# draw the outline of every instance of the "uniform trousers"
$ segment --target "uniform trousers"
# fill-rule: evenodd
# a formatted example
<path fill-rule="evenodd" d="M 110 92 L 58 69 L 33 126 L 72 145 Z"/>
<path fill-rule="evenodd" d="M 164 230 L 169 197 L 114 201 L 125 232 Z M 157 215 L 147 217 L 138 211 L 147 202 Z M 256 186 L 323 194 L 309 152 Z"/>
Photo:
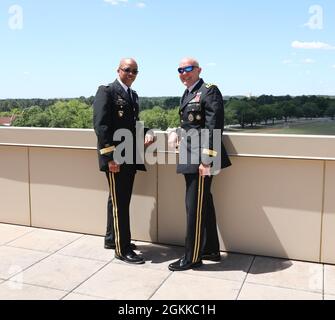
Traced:
<path fill-rule="evenodd" d="M 121 166 L 121 169 L 119 173 L 112 173 L 110 172 L 106 173 L 109 186 L 109 194 L 107 206 L 107 227 L 105 241 L 115 243 L 115 253 L 118 255 L 124 255 L 129 253 L 131 237 L 130 226 L 129 209 L 136 171 L 136 170 L 125 168 Z"/>
<path fill-rule="evenodd" d="M 186 260 L 190 263 L 195 263 L 201 260 L 202 254 L 218 253 L 219 249 L 219 244 L 216 221 L 215 209 L 211 192 L 212 176 L 201 177 L 199 174 L 184 174 L 186 185 L 186 194 L 185 198 L 187 218 L 187 225 L 185 245 L 185 254 Z"/>

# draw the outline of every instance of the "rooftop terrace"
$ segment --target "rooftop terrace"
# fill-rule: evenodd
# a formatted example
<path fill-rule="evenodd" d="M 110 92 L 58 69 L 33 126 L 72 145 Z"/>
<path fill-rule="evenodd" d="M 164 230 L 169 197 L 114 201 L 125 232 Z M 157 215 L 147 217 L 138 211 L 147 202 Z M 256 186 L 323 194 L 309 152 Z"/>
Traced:
<path fill-rule="evenodd" d="M 331 299 L 335 293 L 335 250 L 335 159 L 334 136 L 263 135 L 259 134 L 228 134 L 223 137 L 234 166 L 225 170 L 214 180 L 213 191 L 216 208 L 220 243 L 223 256 L 221 263 L 207 263 L 200 270 L 175 273 L 168 272 L 167 265 L 181 255 L 185 234 L 184 183 L 181 176 L 175 174 L 175 164 L 147 164 L 148 172 L 137 174 L 131 206 L 131 221 L 132 235 L 147 262 L 144 266 L 130 266 L 115 260 L 113 252 L 104 250 L 102 236 L 105 232 L 107 187 L 104 175 L 98 172 L 94 132 L 90 130 L 54 129 L 0 128 L 0 187 L 1 191 L 0 230 L 0 299 L 42 299 L 98 298 L 119 299 L 312 299 Z M 176 158 L 175 154 L 167 153 L 164 138 L 154 154 L 161 159 Z M 162 131 L 158 135 L 166 136 Z"/>
<path fill-rule="evenodd" d="M 278 299 L 283 300 L 335 300 L 335 266 L 324 264 L 295 261 L 291 260 L 223 252 L 221 262 L 205 262 L 200 269 L 174 273 L 168 270 L 168 264 L 179 257 L 183 251 L 181 247 L 161 245 L 137 241 L 138 253 L 145 257 L 146 264 L 138 266 L 129 265 L 114 259 L 114 250 L 103 250 L 103 237 L 10 225 L 0 223 L 0 299 L 57 300 L 99 300 L 103 299 L 122 300 L 260 300 Z"/>

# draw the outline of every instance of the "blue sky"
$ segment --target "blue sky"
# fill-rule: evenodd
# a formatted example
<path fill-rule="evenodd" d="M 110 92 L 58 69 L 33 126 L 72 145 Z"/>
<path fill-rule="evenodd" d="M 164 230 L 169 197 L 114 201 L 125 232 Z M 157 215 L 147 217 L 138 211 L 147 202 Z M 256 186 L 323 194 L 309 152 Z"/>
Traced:
<path fill-rule="evenodd" d="M 255 0 L 251 1 L 241 0 L 92 0 L 0 0 L 0 98 L 54 98 L 88 96 L 94 95 L 98 86 L 112 82 L 116 77 L 116 70 L 121 57 L 133 57 L 138 61 L 140 73 L 133 87 L 142 96 L 179 96 L 184 90 L 176 70 L 180 59 L 188 55 L 198 59 L 203 69 L 202 75 L 205 81 L 217 84 L 224 95 L 253 95 L 270 94 L 277 95 L 324 94 L 335 95 L 335 1 L 331 0 Z"/>

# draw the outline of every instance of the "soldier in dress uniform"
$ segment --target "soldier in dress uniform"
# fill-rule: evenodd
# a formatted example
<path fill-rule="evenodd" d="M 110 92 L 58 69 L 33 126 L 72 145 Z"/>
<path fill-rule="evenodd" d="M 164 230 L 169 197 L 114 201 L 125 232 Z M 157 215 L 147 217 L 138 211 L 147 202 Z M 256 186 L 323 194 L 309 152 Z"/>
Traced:
<path fill-rule="evenodd" d="M 98 157 L 100 170 L 106 173 L 109 186 L 109 194 L 107 208 L 107 228 L 105 238 L 105 249 L 115 249 L 115 257 L 128 263 L 139 264 L 143 264 L 145 260 L 133 251 L 137 248 L 131 241 L 131 236 L 129 218 L 129 208 L 135 175 L 137 170 L 146 171 L 144 164 L 137 164 L 136 159 L 136 123 L 139 113 L 138 94 L 130 87 L 137 77 L 138 71 L 138 65 L 134 59 L 128 58 L 121 60 L 117 71 L 119 76 L 114 82 L 106 86 L 100 86 L 97 91 L 93 105 L 94 111 L 94 115 L 93 119 L 95 132 L 97 136 L 98 144 Z M 131 145 L 126 145 L 126 152 L 131 148 L 131 161 L 123 163 L 117 157 L 117 148 L 123 141 L 113 141 L 115 132 L 120 129 L 129 130 L 133 138 Z M 146 134 L 144 144 L 148 145 L 153 142 L 153 137 Z"/>
<path fill-rule="evenodd" d="M 224 126 L 224 108 L 222 95 L 218 87 L 212 84 L 206 84 L 200 77 L 201 69 L 198 62 L 192 58 L 186 58 L 181 61 L 178 70 L 180 79 L 187 88 L 181 99 L 180 114 L 181 128 L 172 136 L 172 140 L 179 140 L 179 162 L 177 166 L 177 173 L 184 174 L 186 185 L 186 201 L 187 227 L 185 245 L 185 253 L 183 257 L 169 265 L 169 269 L 173 271 L 180 271 L 200 267 L 203 260 L 219 261 L 221 259 L 217 229 L 215 211 L 211 189 L 213 176 L 221 169 L 232 165 L 222 142 L 222 133 Z"/>

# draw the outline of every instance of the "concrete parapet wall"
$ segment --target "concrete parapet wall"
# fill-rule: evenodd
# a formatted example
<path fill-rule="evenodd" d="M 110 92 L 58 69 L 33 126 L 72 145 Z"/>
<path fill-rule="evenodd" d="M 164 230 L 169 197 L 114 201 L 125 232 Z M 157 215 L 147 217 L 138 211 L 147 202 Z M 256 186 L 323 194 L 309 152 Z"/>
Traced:
<path fill-rule="evenodd" d="M 335 148 L 335 137 L 328 136 L 265 135 L 253 134 L 226 134 L 224 139 L 233 164 L 214 178 L 213 191 L 222 250 L 318 262 L 335 263 Z M 101 235 L 105 232 L 108 185 L 104 174 L 98 171 L 94 132 L 90 130 L 0 128 L 0 222 Z M 184 245 L 186 222 L 184 204 L 184 177 L 176 174 L 174 164 L 147 165 L 148 173 L 137 173 L 131 207 L 132 237 L 137 240 Z M 158 148 L 158 155 L 166 157 L 164 141 Z"/>

